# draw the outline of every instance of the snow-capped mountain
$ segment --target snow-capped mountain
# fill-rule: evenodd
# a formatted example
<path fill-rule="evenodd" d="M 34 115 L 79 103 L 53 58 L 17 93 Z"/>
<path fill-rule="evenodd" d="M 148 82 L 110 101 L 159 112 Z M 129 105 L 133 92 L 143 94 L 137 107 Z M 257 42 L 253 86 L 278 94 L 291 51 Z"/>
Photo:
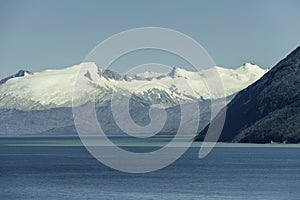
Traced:
<path fill-rule="evenodd" d="M 196 101 L 200 99 L 210 99 L 215 98 L 210 92 L 205 82 L 205 77 L 210 69 L 197 72 L 190 71 L 180 68 L 174 68 L 168 73 L 146 72 L 134 75 L 121 75 L 115 72 L 108 70 L 104 70 L 94 63 L 88 62 L 58 70 L 46 70 L 41 72 L 33 73 L 26 71 L 20 71 L 19 76 L 12 76 L 3 80 L 0 85 L 0 109 L 38 110 L 61 107 L 71 107 L 74 87 L 77 79 L 80 78 L 80 88 L 77 88 L 83 98 L 91 92 L 96 91 L 96 95 L 97 101 L 102 102 L 109 100 L 113 92 L 121 92 L 127 95 L 133 94 L 149 103 L 160 104 L 167 107 L 172 106 L 184 102 Z M 257 80 L 266 73 L 266 70 L 254 64 L 247 63 L 237 69 L 231 69 L 216 67 L 214 69 L 222 79 L 226 96 L 231 95 L 243 89 Z"/>
<path fill-rule="evenodd" d="M 14 75 L 2 80 L 0 86 L 0 135 L 22 135 L 27 134 L 66 135 L 76 135 L 76 131 L 72 111 L 72 98 L 80 105 L 92 100 L 88 97 L 95 95 L 93 100 L 97 101 L 96 108 L 96 114 L 103 130 L 108 134 L 124 134 L 124 131 L 120 129 L 116 123 L 111 108 L 111 96 L 116 94 L 130 98 L 130 112 L 131 116 L 138 125 L 145 126 L 150 122 L 149 111 L 151 105 L 158 104 L 166 108 L 167 116 L 167 120 L 160 134 L 175 134 L 181 119 L 179 103 L 183 103 L 193 101 L 197 102 L 201 111 L 200 122 L 192 118 L 187 120 L 184 128 L 187 132 L 192 127 L 198 126 L 200 131 L 211 119 L 211 104 L 210 99 L 217 97 L 210 93 L 206 86 L 205 80 L 212 74 L 210 70 L 220 76 L 223 81 L 225 92 L 225 96 L 232 95 L 227 99 L 230 100 L 235 93 L 251 84 L 261 77 L 267 71 L 255 65 L 248 63 L 237 69 L 229 69 L 218 67 L 198 72 L 194 72 L 179 68 L 173 68 L 170 72 L 166 73 L 146 72 L 138 74 L 128 75 L 121 75 L 110 70 L 104 70 L 93 63 L 81 63 L 81 64 L 58 70 L 47 70 L 40 72 L 32 73 L 24 70 Z M 160 119 L 160 116 L 153 117 Z"/>
<path fill-rule="evenodd" d="M 30 72 L 25 70 L 19 70 L 16 74 L 12 75 L 1 80 L 0 79 L 0 84 L 2 84 L 9 80 L 10 79 L 18 77 L 21 77 L 29 75 L 33 75 L 34 74 Z"/>

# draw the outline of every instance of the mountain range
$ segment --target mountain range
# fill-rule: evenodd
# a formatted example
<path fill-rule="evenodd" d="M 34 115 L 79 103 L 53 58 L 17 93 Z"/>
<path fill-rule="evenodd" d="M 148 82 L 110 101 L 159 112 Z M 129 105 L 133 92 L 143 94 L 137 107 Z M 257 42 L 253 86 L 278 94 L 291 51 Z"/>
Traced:
<path fill-rule="evenodd" d="M 133 75 L 121 75 L 110 70 L 104 70 L 93 63 L 83 63 L 60 70 L 47 70 L 42 72 L 34 73 L 23 71 L 18 72 L 17 74 L 2 80 L 0 87 L 0 108 L 24 110 L 38 110 L 61 107 L 71 107 L 74 85 L 75 81 L 78 76 L 84 77 L 84 81 L 81 89 L 88 94 L 93 90 L 97 90 L 97 101 L 104 102 L 111 98 L 111 93 L 118 90 L 130 95 L 133 94 L 150 103 L 160 104 L 166 107 L 173 106 L 181 103 L 185 103 L 202 99 L 212 99 L 214 97 L 208 89 L 205 82 L 205 78 L 208 70 L 203 70 L 199 72 L 194 72 L 179 68 L 174 68 L 168 73 L 145 72 Z M 224 88 L 226 96 L 232 95 L 259 79 L 266 71 L 258 66 L 250 63 L 246 63 L 241 67 L 235 70 L 218 67 L 214 67 L 223 81 Z"/>
<path fill-rule="evenodd" d="M 80 95 L 84 98 L 93 91 L 96 91 L 95 99 L 98 119 L 108 134 L 121 134 L 123 133 L 115 123 L 110 108 L 112 93 L 119 93 L 129 97 L 131 101 L 130 106 L 130 112 L 132 117 L 137 124 L 146 125 L 149 121 L 149 116 L 148 111 L 152 104 L 158 104 L 167 110 L 168 117 L 167 121 L 162 131 L 165 134 L 173 134 L 176 130 L 180 121 L 180 105 L 194 102 L 198 102 L 201 112 L 201 120 L 198 125 L 200 131 L 209 121 L 211 116 L 210 109 L 210 100 L 219 98 L 209 92 L 205 80 L 208 75 L 210 69 L 195 72 L 180 68 L 173 68 L 167 73 L 147 72 L 131 75 L 128 74 L 122 75 L 107 69 L 105 70 L 93 63 L 89 62 L 58 70 L 46 70 L 41 72 L 33 73 L 28 71 L 22 70 L 15 74 L 0 81 L 0 135 L 48 134 L 76 134 L 72 113 L 72 100 L 74 89 L 74 85 L 78 76 L 83 81 L 80 86 Z M 223 81 L 225 95 L 229 101 L 239 91 L 245 88 L 256 81 L 264 75 L 267 71 L 254 64 L 247 63 L 236 69 L 229 69 L 215 66 L 217 67 L 211 68 L 216 71 Z M 188 122 L 186 129 L 191 125 Z M 192 123 L 194 119 L 189 119 Z"/>

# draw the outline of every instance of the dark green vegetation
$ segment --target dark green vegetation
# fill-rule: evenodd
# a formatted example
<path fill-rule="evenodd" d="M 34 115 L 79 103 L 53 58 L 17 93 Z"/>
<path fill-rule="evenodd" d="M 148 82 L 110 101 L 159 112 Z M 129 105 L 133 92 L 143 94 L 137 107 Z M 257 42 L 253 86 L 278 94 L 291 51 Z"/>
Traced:
<path fill-rule="evenodd" d="M 281 61 L 259 80 L 247 88 L 239 92 L 233 100 L 228 105 L 227 110 L 223 109 L 205 129 L 198 134 L 196 140 L 200 141 L 203 140 L 209 126 L 214 130 L 221 122 L 222 116 L 226 115 L 225 123 L 219 141 L 224 142 L 267 143 L 273 142 L 300 143 L 300 47 L 299 47 Z M 210 136 L 209 140 L 213 140 Z"/>

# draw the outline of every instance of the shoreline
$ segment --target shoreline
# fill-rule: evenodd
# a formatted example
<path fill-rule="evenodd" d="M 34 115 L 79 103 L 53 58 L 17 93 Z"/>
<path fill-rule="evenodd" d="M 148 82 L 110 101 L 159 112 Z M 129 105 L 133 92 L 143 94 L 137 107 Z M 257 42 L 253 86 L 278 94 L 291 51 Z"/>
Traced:
<path fill-rule="evenodd" d="M 4 137 L 0 136 L 0 146 L 26 146 L 30 147 L 39 146 L 67 146 L 65 147 L 72 146 L 85 147 L 78 136 L 41 136 L 11 137 Z M 95 137 L 90 136 L 84 139 L 88 142 L 88 146 L 92 146 L 107 147 L 111 146 L 130 147 L 163 147 L 169 143 L 173 138 L 169 135 L 165 135 L 163 136 L 157 136 L 150 138 L 146 139 L 136 138 L 132 138 L 125 136 L 109 136 L 110 141 L 112 142 L 111 145 L 107 145 L 102 139 L 98 136 L 96 141 Z M 205 142 L 206 146 L 214 146 L 214 148 L 225 148 L 229 147 L 234 148 L 283 148 L 300 148 L 300 144 L 268 143 L 263 144 L 253 143 L 238 143 L 216 142 L 218 143 Z M 194 142 L 190 145 L 189 141 L 184 137 L 180 137 L 179 140 L 173 143 L 171 148 L 177 147 L 181 148 L 187 146 L 200 148 L 204 142 Z M 181 142 L 180 138 L 182 138 Z"/>

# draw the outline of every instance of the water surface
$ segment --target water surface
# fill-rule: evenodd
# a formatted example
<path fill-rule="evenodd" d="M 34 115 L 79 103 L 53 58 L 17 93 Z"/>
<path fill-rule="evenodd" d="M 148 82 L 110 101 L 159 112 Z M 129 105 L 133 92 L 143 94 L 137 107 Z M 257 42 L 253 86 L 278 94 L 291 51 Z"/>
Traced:
<path fill-rule="evenodd" d="M 299 145 L 264 145 L 220 144 L 204 159 L 198 159 L 199 144 L 195 144 L 178 160 L 173 164 L 159 171 L 143 174 L 129 174 L 116 171 L 105 166 L 92 157 L 76 138 L 0 138 L 0 199 L 114 199 L 209 199 L 268 199 L 272 200 L 283 199 L 299 200 L 300 172 Z M 126 148 L 138 152 L 150 151 L 158 147 L 152 147 L 153 143 L 146 145 L 133 145 Z M 168 141 L 164 137 L 162 140 L 155 139 L 162 144 Z M 128 141 L 122 143 L 122 139 L 118 138 L 120 144 L 127 145 Z"/>

